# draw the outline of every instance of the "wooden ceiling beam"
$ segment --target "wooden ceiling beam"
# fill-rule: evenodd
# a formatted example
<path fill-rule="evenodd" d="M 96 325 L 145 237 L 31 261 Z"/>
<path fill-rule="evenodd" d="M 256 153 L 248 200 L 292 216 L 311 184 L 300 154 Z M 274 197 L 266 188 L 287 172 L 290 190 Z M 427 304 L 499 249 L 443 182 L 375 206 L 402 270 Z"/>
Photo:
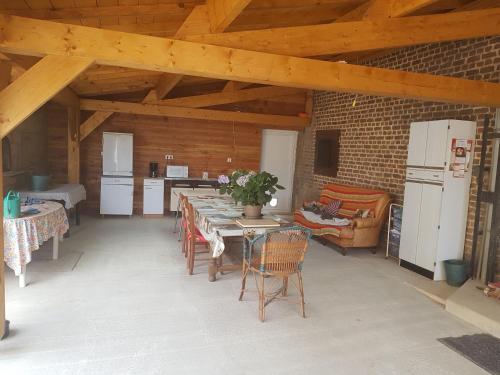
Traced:
<path fill-rule="evenodd" d="M 424 7 L 435 3 L 440 0 L 370 0 L 335 20 L 335 22 L 347 22 L 367 19 L 384 18 L 393 18 L 406 16 Z"/>
<path fill-rule="evenodd" d="M 10 64 L 17 67 L 19 71 L 23 73 L 28 70 L 39 61 L 39 59 L 31 56 L 19 56 L 6 54 L 2 54 L 1 59 L 4 60 L 8 60 Z M 65 87 L 52 98 L 50 100 L 60 105 L 68 107 L 77 107 L 79 104 L 79 98 L 73 90 L 69 87 Z"/>
<path fill-rule="evenodd" d="M 195 6 L 181 26 L 175 33 L 175 37 L 182 37 L 192 33 L 201 33 L 210 32 L 210 25 L 208 17 L 208 11 L 206 5 Z M 160 78 L 155 88 L 149 91 L 147 95 L 143 98 L 143 103 L 149 103 L 165 98 L 168 94 L 183 78 L 183 74 L 171 74 L 165 73 Z M 107 111 L 97 111 L 84 122 L 80 126 L 80 140 L 85 139 L 90 133 L 96 129 L 107 119 L 114 113 Z"/>
<path fill-rule="evenodd" d="M 298 57 L 331 55 L 343 53 L 392 48 L 496 35 L 500 35 L 500 8 L 434 15 L 379 19 L 375 21 L 359 21 L 295 27 L 191 36 L 184 37 L 185 40 L 226 47 L 238 48 L 255 51 L 266 52 Z"/>
<path fill-rule="evenodd" d="M 194 32 L 210 32 L 210 23 L 208 5 L 200 5 L 196 6 L 180 27 L 175 34 L 176 39 L 189 35 Z M 171 90 L 182 80 L 183 76 L 182 74 L 171 74 L 169 75 L 163 75 L 160 79 L 155 89 L 156 99 L 160 100 L 166 97 Z M 147 98 L 152 96 L 148 94 Z"/>
<path fill-rule="evenodd" d="M 498 0 L 475 0 L 477 1 L 472 1 L 472 2 L 457 8 L 452 11 L 454 12 L 458 12 L 476 10 L 491 8 L 496 8 L 500 7 L 500 1 Z"/>
<path fill-rule="evenodd" d="M 449 77 L 338 63 L 249 51 L 170 39 L 124 33 L 73 25 L 67 25 L 46 21 L 0 15 L 0 52 L 6 52 L 30 55 L 48 55 L 77 56 L 95 60 L 99 64 L 198 76 L 219 79 L 240 81 L 271 85 L 330 91 L 347 92 L 381 96 L 386 96 L 494 107 L 500 106 L 500 84 Z M 56 74 L 47 74 L 52 78 Z"/>
<path fill-rule="evenodd" d="M 79 137 L 81 142 L 93 131 L 97 128 L 108 118 L 114 113 L 110 111 L 96 111 L 84 122 L 80 126 L 80 132 Z"/>
<path fill-rule="evenodd" d="M 75 7 L 48 9 L 16 9 L 2 10 L 2 13 L 19 16 L 33 18 L 58 20 L 61 19 L 73 19 L 99 17 L 139 16 L 157 16 L 179 14 L 179 15 L 186 14 L 193 6 L 186 7 L 184 3 L 183 7 L 178 3 L 170 3 L 172 4 L 132 5 L 126 5 L 122 4 L 113 6 L 85 7 Z"/>
<path fill-rule="evenodd" d="M 200 108 L 226 104 L 242 102 L 275 97 L 293 95 L 302 93 L 305 91 L 301 89 L 283 87 L 270 86 L 268 87 L 262 87 L 233 91 L 184 97 L 162 100 L 155 104 L 193 108 Z"/>
<path fill-rule="evenodd" d="M 211 30 L 214 33 L 222 32 L 229 27 L 229 26 L 251 1 L 252 0 L 207 0 L 207 5 L 209 18 L 210 22 Z"/>
<path fill-rule="evenodd" d="M 43 58 L 2 91 L 0 93 L 0 138 L 4 137 L 30 115 L 58 93 L 93 63 L 93 59 L 86 57 L 64 56 L 54 56 L 50 55 Z"/>
<path fill-rule="evenodd" d="M 175 33 L 175 37 L 180 38 L 184 37 L 188 35 L 202 34 L 211 33 L 208 11 L 207 5 L 199 5 L 195 7 L 184 21 L 180 27 Z"/>
<path fill-rule="evenodd" d="M 169 92 L 183 79 L 183 75 L 175 74 L 165 74 L 160 77 L 158 84 L 155 89 L 157 100 L 160 100 L 166 97 Z"/>
<path fill-rule="evenodd" d="M 225 85 L 222 91 L 222 92 L 226 92 L 237 91 L 245 88 L 252 84 L 247 82 L 228 81 Z"/>
<path fill-rule="evenodd" d="M 309 119 L 300 117 L 239 112 L 178 107 L 153 104 L 95 100 L 89 99 L 81 99 L 80 104 L 82 110 L 101 111 L 115 112 L 132 114 L 194 119 L 231 122 L 250 124 L 264 125 L 271 128 L 300 130 L 308 126 L 310 121 Z"/>
<path fill-rule="evenodd" d="M 500 4 L 498 0 L 476 0 L 464 5 L 460 2 L 455 4 L 451 3 L 448 7 L 455 8 L 451 12 L 447 13 L 449 15 L 456 12 L 462 12 L 479 10 L 484 9 L 489 9 L 489 11 L 496 11 Z M 376 50 L 372 52 L 364 51 L 360 53 L 351 53 L 341 54 L 335 57 L 337 61 L 359 61 L 366 60 L 372 58 L 379 58 L 388 54 L 389 54 L 395 50 L 393 48 L 386 49 Z M 438 31 L 438 33 L 441 29 L 441 25 L 434 29 Z M 469 25 L 466 25 L 465 28 L 469 28 Z M 439 2 L 435 4 L 439 6 Z"/>

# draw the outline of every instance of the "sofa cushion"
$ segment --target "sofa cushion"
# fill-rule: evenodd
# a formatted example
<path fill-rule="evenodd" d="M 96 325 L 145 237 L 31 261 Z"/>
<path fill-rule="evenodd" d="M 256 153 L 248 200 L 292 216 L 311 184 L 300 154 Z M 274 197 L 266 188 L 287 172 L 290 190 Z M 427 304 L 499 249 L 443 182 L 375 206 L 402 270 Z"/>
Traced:
<path fill-rule="evenodd" d="M 338 200 L 332 200 L 325 206 L 324 207 L 321 216 L 324 219 L 330 219 L 336 217 L 342 204 L 342 201 Z"/>
<path fill-rule="evenodd" d="M 329 203 L 333 200 L 339 200 L 343 202 L 338 214 L 339 217 L 353 218 L 353 217 L 358 209 L 364 210 L 369 209 L 375 212 L 377 201 L 386 195 L 385 192 L 376 190 L 351 186 L 332 184 L 328 184 L 323 187 L 320 199 L 320 203 L 327 205 Z"/>

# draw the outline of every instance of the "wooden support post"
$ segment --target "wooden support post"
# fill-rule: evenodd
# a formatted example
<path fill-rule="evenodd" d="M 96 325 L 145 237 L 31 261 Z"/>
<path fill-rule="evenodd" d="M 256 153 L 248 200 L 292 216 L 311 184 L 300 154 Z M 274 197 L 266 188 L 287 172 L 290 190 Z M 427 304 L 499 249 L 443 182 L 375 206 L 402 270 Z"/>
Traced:
<path fill-rule="evenodd" d="M 80 107 L 68 107 L 67 111 L 68 121 L 68 183 L 79 183 L 80 177 L 80 136 L 79 132 L 80 116 Z"/>
<path fill-rule="evenodd" d="M 4 264 L 3 233 L 3 229 L 0 233 L 0 252 L 2 258 L 0 262 L 0 340 L 5 334 L 5 322 L 6 318 L 5 311 L 5 275 Z M 0 61 L 0 90 L 7 86 L 8 86 L 10 80 L 11 66 L 10 64 L 4 61 Z M 3 169 L 2 148 L 2 144 L 0 140 L 0 217 L 3 224 Z"/>

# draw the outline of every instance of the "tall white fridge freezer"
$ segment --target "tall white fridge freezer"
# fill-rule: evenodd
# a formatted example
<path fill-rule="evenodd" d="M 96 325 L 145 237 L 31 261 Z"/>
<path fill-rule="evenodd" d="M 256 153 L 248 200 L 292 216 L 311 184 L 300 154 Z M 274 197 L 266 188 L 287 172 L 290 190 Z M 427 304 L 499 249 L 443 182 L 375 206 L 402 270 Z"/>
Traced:
<path fill-rule="evenodd" d="M 435 280 L 445 280 L 444 265 L 443 261 L 449 259 L 462 259 L 466 230 L 469 195 L 476 128 L 476 122 L 453 120 L 438 120 L 440 121 L 417 122 L 411 124 L 406 176 L 400 250 L 400 265 L 415 271 Z"/>
<path fill-rule="evenodd" d="M 102 152 L 103 172 L 101 180 L 100 213 L 103 215 L 132 215 L 133 207 L 133 194 L 134 190 L 133 167 L 133 134 L 127 133 L 119 133 L 103 132 L 103 148 Z"/>

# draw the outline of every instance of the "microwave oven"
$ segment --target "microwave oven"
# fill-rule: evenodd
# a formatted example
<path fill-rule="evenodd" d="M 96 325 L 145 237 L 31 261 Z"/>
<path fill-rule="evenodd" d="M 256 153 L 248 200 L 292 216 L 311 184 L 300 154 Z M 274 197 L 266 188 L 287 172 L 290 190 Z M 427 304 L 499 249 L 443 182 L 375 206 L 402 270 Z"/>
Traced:
<path fill-rule="evenodd" d="M 168 178 L 188 178 L 188 166 L 180 166 L 168 165 L 170 166 L 166 166 L 166 171 L 165 176 Z"/>

